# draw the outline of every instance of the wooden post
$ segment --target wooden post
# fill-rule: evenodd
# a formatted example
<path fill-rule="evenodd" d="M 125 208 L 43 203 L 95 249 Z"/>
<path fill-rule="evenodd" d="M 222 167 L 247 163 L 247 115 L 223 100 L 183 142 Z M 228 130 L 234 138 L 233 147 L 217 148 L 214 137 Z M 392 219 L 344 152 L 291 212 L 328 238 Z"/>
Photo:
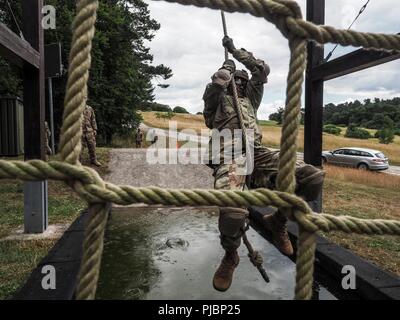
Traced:
<path fill-rule="evenodd" d="M 36 159 L 45 159 L 45 152 L 44 148 L 45 136 L 44 122 L 45 118 L 45 90 L 44 67 L 44 46 L 43 31 L 41 23 L 42 16 L 41 11 L 43 4 L 43 0 L 26 0 L 22 2 L 23 30 L 24 37 L 40 55 L 39 68 L 35 68 L 31 65 L 25 63 L 23 67 L 24 102 L 25 152 L 25 160 Z"/>
<path fill-rule="evenodd" d="M 45 118 L 45 97 L 44 38 L 42 24 L 42 14 L 43 0 L 23 0 L 22 5 L 23 29 L 24 37 L 39 54 L 39 68 L 36 68 L 29 64 L 24 63 L 23 68 L 23 76 L 24 96 L 23 98 L 24 106 L 25 157 L 25 160 L 38 159 L 45 160 L 45 128 L 44 124 Z M 47 181 L 40 181 L 38 182 L 24 182 L 24 198 L 25 232 L 32 233 L 41 233 L 47 229 L 47 213 L 48 209 L 47 202 Z"/>
<path fill-rule="evenodd" d="M 322 143 L 323 121 L 323 94 L 324 84 L 323 80 L 312 80 L 312 69 L 322 63 L 324 58 L 324 50 L 323 46 L 318 46 L 313 42 L 308 42 L 308 63 L 306 72 L 305 91 L 305 105 L 304 150 L 304 159 L 306 163 L 311 164 L 318 167 L 322 167 Z M 307 20 L 317 24 L 324 24 L 325 20 L 325 0 L 307 0 Z M 322 194 L 319 200 L 312 204 L 313 209 L 319 213 L 322 209 Z"/>

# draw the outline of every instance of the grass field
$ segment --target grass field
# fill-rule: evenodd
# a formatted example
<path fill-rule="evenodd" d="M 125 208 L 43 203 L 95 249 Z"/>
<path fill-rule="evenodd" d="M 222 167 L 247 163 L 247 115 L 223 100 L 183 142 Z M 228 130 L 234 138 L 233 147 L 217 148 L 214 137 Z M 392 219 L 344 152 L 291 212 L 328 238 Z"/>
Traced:
<path fill-rule="evenodd" d="M 54 244 L 56 240 L 35 240 L 19 241 L 13 240 L 11 241 L 0 241 L 0 299 L 5 299 L 10 298 L 23 282 L 31 271 Z M 22 183 L 18 181 L 1 180 L 0 183 L 0 239 L 4 238 L 16 229 L 23 225 L 23 192 Z M 86 207 L 86 203 L 79 198 L 70 188 L 63 183 L 54 181 L 48 181 L 49 201 L 49 224 L 68 224 L 75 220 L 81 211 Z M 109 158 L 109 150 L 104 148 L 98 148 L 97 153 L 99 160 L 105 165 L 98 171 L 102 175 L 107 174 L 107 165 Z"/>
<path fill-rule="evenodd" d="M 344 135 L 346 128 L 342 128 L 342 134 L 339 136 L 323 133 L 323 150 L 332 150 L 343 147 L 361 147 L 375 149 L 382 151 L 390 160 L 390 163 L 394 165 L 400 165 L 400 137 L 396 135 L 394 143 L 388 145 L 380 144 L 377 139 L 362 140 L 358 139 L 345 138 Z M 176 121 L 178 130 L 187 129 L 192 129 L 199 133 L 202 130 L 207 130 L 202 115 L 180 114 L 176 114 L 170 121 Z M 279 148 L 281 135 L 281 127 L 270 121 L 260 121 L 260 123 L 263 135 L 263 143 L 270 147 Z M 168 120 L 158 119 L 155 116 L 155 112 L 142 112 L 144 123 L 150 126 L 161 128 L 168 128 L 169 123 Z M 298 144 L 298 150 L 303 152 L 304 138 L 304 129 L 302 126 L 299 131 Z M 373 129 L 369 131 L 373 133 Z"/>
<path fill-rule="evenodd" d="M 348 215 L 360 218 L 379 219 L 387 219 L 400 220 L 400 199 L 399 195 L 400 185 L 400 177 L 378 173 L 326 166 L 327 177 L 324 186 L 323 207 L 325 213 L 336 215 Z M 400 237 L 386 236 L 349 235 L 339 232 L 323 234 L 334 242 L 347 248 L 387 270 L 400 275 Z"/>

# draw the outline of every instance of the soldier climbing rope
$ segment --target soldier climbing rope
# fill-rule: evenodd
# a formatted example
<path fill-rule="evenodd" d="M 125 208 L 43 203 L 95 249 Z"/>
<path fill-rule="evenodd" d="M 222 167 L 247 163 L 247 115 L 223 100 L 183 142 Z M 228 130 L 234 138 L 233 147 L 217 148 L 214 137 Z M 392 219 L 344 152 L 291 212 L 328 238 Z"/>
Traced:
<path fill-rule="evenodd" d="M 263 189 L 247 191 L 195 190 L 168 190 L 157 188 L 136 188 L 128 186 L 117 186 L 103 181 L 93 169 L 81 165 L 78 160 L 81 148 L 81 124 L 91 59 L 90 55 L 98 5 L 98 0 L 77 0 L 77 13 L 73 23 L 73 31 L 67 87 L 64 106 L 63 125 L 61 131 L 59 161 L 46 162 L 35 160 L 25 162 L 0 160 L 0 179 L 42 180 L 49 179 L 64 181 L 83 198 L 89 203 L 89 221 L 86 231 L 78 287 L 76 293 L 76 299 L 93 299 L 95 295 L 103 245 L 103 240 L 108 212 L 107 204 L 111 202 L 122 204 L 138 203 L 183 206 L 197 206 L 214 205 L 226 207 L 261 206 L 273 206 L 283 210 L 288 217 L 299 224 L 299 239 L 296 266 L 296 278 L 295 299 L 310 299 L 312 295 L 313 271 L 316 245 L 314 235 L 319 229 L 327 232 L 335 230 L 351 233 L 400 235 L 400 221 L 386 220 L 369 220 L 343 216 L 339 217 L 325 214 L 314 214 L 310 208 L 304 201 L 293 194 L 295 186 L 296 139 L 299 126 L 299 117 L 303 76 L 306 64 L 306 44 L 308 39 L 322 44 L 329 42 L 375 49 L 400 51 L 400 36 L 339 30 L 329 26 L 318 26 L 303 20 L 300 8 L 295 1 L 285 0 L 245 0 L 241 1 L 221 0 L 165 0 L 165 1 L 233 12 L 237 11 L 264 18 L 275 25 L 288 40 L 291 53 L 285 113 L 282 134 L 279 169 L 277 183 L 279 192 Z"/>

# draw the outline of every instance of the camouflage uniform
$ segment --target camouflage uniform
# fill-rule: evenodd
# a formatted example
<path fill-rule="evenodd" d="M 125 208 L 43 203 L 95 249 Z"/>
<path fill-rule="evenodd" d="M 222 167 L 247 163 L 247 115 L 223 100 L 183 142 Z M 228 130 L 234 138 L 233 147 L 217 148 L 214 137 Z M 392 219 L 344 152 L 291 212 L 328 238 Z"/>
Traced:
<path fill-rule="evenodd" d="M 245 128 L 254 131 L 253 139 L 248 139 L 249 148 L 254 148 L 254 168 L 252 172 L 249 187 L 254 188 L 265 187 L 271 189 L 275 188 L 275 181 L 277 174 L 279 162 L 279 151 L 272 151 L 262 145 L 262 135 L 257 123 L 257 112 L 263 97 L 264 85 L 267 81 L 267 77 L 270 72 L 270 68 L 264 61 L 254 58 L 253 54 L 243 49 L 237 50 L 235 49 L 233 53 L 234 58 L 244 64 L 251 73 L 252 77 L 247 83 L 245 97 L 239 99 L 239 103 Z M 223 129 L 233 130 L 241 128 L 233 103 L 233 98 L 228 92 L 230 80 L 230 73 L 222 67 L 212 78 L 212 83 L 207 85 L 203 98 L 205 103 L 204 114 L 206 125 L 212 130 L 212 137 L 217 134 Z M 240 155 L 233 155 L 233 161 L 226 161 L 228 156 L 225 149 L 237 143 L 241 136 L 221 143 L 220 152 L 216 154 L 220 159 L 215 158 L 215 153 L 209 159 L 213 162 L 207 164 L 214 169 L 214 183 L 215 189 L 236 190 L 245 190 L 246 186 L 246 174 L 243 170 L 246 166 L 244 146 Z M 245 209 L 220 208 L 219 228 L 221 233 L 221 244 L 225 250 L 230 251 L 237 249 L 240 245 L 242 232 L 245 219 L 235 218 L 242 210 L 242 217 L 248 215 L 243 213 Z M 297 167 L 301 168 L 307 166 L 301 161 L 297 161 Z M 215 147 L 211 145 L 212 138 L 209 147 L 209 152 Z M 228 212 L 239 213 L 229 215 Z M 301 176 L 301 172 L 295 176 Z"/>
<path fill-rule="evenodd" d="M 142 148 L 143 134 L 143 132 L 139 129 L 138 128 L 135 139 L 136 144 L 136 148 Z"/>
<path fill-rule="evenodd" d="M 52 149 L 50 147 L 49 143 L 51 136 L 51 132 L 48 125 L 47 121 L 45 121 L 45 141 L 46 157 L 46 161 L 48 160 L 48 156 L 52 154 Z"/>
<path fill-rule="evenodd" d="M 82 128 L 82 147 L 80 157 L 80 162 L 84 161 L 83 160 L 83 151 L 86 146 L 88 149 L 91 164 L 98 164 L 96 154 L 96 142 L 97 126 L 94 109 L 87 104 L 83 113 Z"/>

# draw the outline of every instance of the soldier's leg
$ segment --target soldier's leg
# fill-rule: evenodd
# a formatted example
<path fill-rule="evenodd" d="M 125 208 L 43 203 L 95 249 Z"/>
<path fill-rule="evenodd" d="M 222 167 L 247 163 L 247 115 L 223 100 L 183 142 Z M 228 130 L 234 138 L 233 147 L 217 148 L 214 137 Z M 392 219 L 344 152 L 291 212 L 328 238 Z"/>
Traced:
<path fill-rule="evenodd" d="M 86 134 L 84 133 L 82 134 L 81 143 L 81 151 L 79 157 L 79 161 L 82 165 L 83 163 L 83 158 L 84 160 L 83 153 L 84 155 L 84 150 L 87 146 Z"/>
<path fill-rule="evenodd" d="M 276 181 L 279 163 L 279 151 L 271 151 L 265 147 L 257 151 L 255 156 L 256 162 L 256 168 L 253 176 L 252 183 L 252 188 L 260 188 L 265 187 L 271 189 L 276 189 Z M 298 160 L 296 163 L 296 169 L 295 173 L 296 181 L 296 194 L 308 202 L 317 199 L 322 189 L 324 177 L 324 172 L 321 170 Z M 281 212 L 277 210 L 276 214 L 265 217 L 264 221 L 267 228 L 271 232 L 275 246 L 284 254 L 289 256 L 293 254 L 293 248 L 290 242 L 287 232 L 287 217 Z"/>
<path fill-rule="evenodd" d="M 96 142 L 95 137 L 93 133 L 88 133 L 87 136 L 87 143 L 89 154 L 90 159 L 90 163 L 97 166 L 101 166 L 101 164 L 97 161 L 96 150 Z"/>
<path fill-rule="evenodd" d="M 222 247 L 225 249 L 225 254 L 214 276 L 213 281 L 214 288 L 220 291 L 226 291 L 230 286 L 232 282 L 233 273 L 239 262 L 239 257 L 237 253 L 237 250 L 241 243 L 241 239 L 245 225 L 246 219 L 248 216 L 248 210 L 241 208 L 222 207 L 220 209 L 219 222 L 220 238 Z M 236 190 L 243 190 L 245 186 L 245 176 L 238 174 L 238 168 L 241 164 L 234 163 L 230 164 L 222 164 L 214 171 L 215 181 L 215 189 Z"/>

